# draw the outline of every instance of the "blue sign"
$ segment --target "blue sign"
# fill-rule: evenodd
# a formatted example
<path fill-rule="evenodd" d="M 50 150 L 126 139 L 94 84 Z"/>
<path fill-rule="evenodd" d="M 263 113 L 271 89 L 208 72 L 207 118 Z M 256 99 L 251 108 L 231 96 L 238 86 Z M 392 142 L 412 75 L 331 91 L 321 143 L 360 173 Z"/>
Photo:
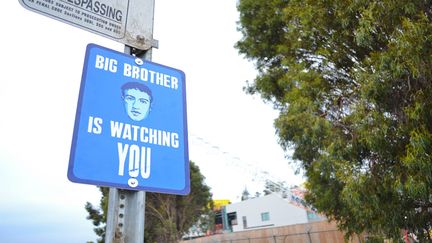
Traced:
<path fill-rule="evenodd" d="M 68 171 L 68 179 L 74 182 L 134 190 L 141 190 L 173 194 L 189 194 L 190 188 L 187 127 L 186 111 L 185 76 L 182 71 L 137 58 L 90 43 L 87 47 L 78 103 Z"/>

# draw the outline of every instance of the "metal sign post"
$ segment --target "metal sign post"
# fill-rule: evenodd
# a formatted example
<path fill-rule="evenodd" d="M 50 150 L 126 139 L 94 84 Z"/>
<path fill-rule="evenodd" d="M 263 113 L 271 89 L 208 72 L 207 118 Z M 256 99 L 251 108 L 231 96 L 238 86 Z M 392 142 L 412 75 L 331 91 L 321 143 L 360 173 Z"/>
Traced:
<path fill-rule="evenodd" d="M 109 191 L 109 196 L 106 227 L 105 243 L 139 243 L 144 242 L 145 212 L 145 191 L 135 191 L 113 188 L 111 187 Z M 138 53 L 135 55 L 144 60 L 151 60 L 151 49 Z M 127 54 L 132 55 L 133 48 L 126 45 L 124 51 Z"/>
<path fill-rule="evenodd" d="M 145 191 L 133 191 L 114 188 L 110 188 L 109 195 L 109 203 L 107 215 L 107 223 L 106 228 L 105 243 L 120 243 L 137 242 L 139 243 L 144 242 L 145 206 Z"/>

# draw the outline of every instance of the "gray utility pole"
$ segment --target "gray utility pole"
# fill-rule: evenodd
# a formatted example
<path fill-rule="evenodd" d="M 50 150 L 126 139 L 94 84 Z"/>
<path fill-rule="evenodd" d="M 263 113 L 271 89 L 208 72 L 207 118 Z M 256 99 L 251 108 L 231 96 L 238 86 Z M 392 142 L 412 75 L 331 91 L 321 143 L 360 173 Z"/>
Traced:
<path fill-rule="evenodd" d="M 144 242 L 145 202 L 145 191 L 133 191 L 114 188 L 110 188 L 109 193 L 109 200 L 105 240 L 105 243 L 131 243 L 135 242 L 140 243 Z"/>
<path fill-rule="evenodd" d="M 144 243 L 145 210 L 145 191 L 136 191 L 113 188 L 110 188 L 109 192 L 109 196 L 106 228 L 105 243 Z M 125 54 L 135 55 L 138 58 L 146 60 L 151 60 L 151 49 L 144 51 L 135 49 L 129 46 L 125 46 Z"/>
<path fill-rule="evenodd" d="M 136 191 L 113 188 L 110 188 L 109 193 L 109 197 L 106 228 L 105 243 L 144 243 L 145 210 L 145 191 Z M 151 61 L 152 57 L 152 47 L 157 47 L 158 42 L 155 40 L 146 40 L 140 35 L 135 37 L 140 41 L 149 41 L 150 49 L 146 50 L 141 50 L 125 45 L 124 53 L 134 56 L 141 59 Z M 145 17 L 151 15 L 151 26 L 145 28 L 151 32 L 147 34 L 153 35 L 153 24 L 154 8 L 146 10 L 151 12 L 144 13 Z"/>

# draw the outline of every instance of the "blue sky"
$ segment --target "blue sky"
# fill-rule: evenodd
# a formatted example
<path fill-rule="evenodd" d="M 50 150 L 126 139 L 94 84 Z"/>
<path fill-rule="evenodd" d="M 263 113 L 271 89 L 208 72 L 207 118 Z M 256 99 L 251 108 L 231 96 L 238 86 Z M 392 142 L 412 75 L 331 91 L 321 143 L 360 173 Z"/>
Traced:
<path fill-rule="evenodd" d="M 90 240 L 94 238 L 89 232 L 90 225 L 77 215 L 82 216 L 82 210 L 77 207 L 71 208 L 53 206 L 48 204 L 44 204 L 40 205 L 24 203 L 17 203 L 15 204 L 0 208 L 0 214 L 2 218 L 0 222 L 1 234 L 0 238 L 1 242 L 68 242 L 72 243 L 79 242 L 85 242 L 86 239 Z M 80 221 L 83 223 L 75 223 Z"/>
<path fill-rule="evenodd" d="M 89 42 L 122 52 L 124 45 L 24 9 L 17 1 L 5 1 L 0 19 L 2 23 L 1 60 L 2 75 L 0 93 L 0 195 L 0 242 L 83 242 L 96 239 L 91 223 L 87 220 L 84 206 L 87 201 L 97 204 L 101 195 L 95 186 L 73 183 L 67 180 L 67 170 L 85 49 Z M 243 90 L 246 80 L 253 80 L 256 74 L 253 64 L 241 57 L 233 47 L 235 43 L 241 36 L 236 30 L 237 13 L 235 0 L 216 0 L 206 1 L 192 0 L 178 1 L 170 0 L 162 1 L 156 0 L 154 38 L 159 40 L 159 48 L 153 51 L 153 61 L 168 66 L 181 70 L 186 73 L 189 141 L 189 158 L 197 163 L 211 188 L 215 199 L 229 199 L 234 202 L 240 200 L 242 190 L 246 187 L 252 193 L 262 190 L 263 179 L 284 180 L 288 185 L 301 183 L 302 177 L 295 176 L 274 134 L 273 121 L 277 114 L 269 104 L 264 104 L 259 97 L 245 94 Z"/>

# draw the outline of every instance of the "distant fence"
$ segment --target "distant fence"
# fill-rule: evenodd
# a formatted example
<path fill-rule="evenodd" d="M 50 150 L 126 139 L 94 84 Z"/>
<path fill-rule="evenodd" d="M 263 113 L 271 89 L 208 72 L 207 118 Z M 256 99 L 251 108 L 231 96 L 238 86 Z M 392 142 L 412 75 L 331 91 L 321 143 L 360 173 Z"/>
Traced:
<path fill-rule="evenodd" d="M 219 234 L 188 240 L 181 241 L 181 243 L 345 243 L 343 232 L 339 231 L 334 223 L 329 223 L 325 221 L 311 223 L 292 225 L 288 226 L 244 231 L 240 232 Z M 364 242 L 363 237 L 355 237 L 347 242 L 355 243 Z"/>

